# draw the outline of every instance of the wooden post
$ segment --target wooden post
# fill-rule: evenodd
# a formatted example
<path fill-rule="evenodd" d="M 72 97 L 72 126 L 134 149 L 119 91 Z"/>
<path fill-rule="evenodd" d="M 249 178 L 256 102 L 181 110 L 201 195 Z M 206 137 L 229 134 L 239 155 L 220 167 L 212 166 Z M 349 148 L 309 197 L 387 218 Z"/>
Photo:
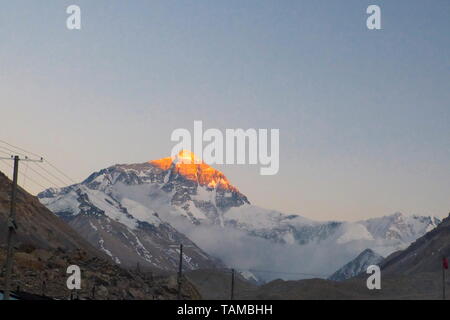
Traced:
<path fill-rule="evenodd" d="M 19 157 L 15 155 L 14 160 L 14 168 L 12 189 L 11 196 L 10 210 L 10 214 L 8 218 L 8 226 L 7 247 L 7 251 L 6 266 L 5 277 L 4 300 L 10 300 L 10 290 L 12 271 L 12 267 L 14 251 L 13 237 L 17 228 L 15 219 L 16 215 L 16 201 L 17 185 L 18 175 Z"/>

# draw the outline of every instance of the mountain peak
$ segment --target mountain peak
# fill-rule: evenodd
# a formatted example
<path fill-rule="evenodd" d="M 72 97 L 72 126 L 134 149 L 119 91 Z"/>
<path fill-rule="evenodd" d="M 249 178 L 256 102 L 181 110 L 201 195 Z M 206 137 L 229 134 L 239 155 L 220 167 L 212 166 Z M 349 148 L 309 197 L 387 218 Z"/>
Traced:
<path fill-rule="evenodd" d="M 202 160 L 192 152 L 188 150 L 181 150 L 177 155 L 173 157 L 173 159 L 175 163 L 190 164 L 198 164 L 202 163 Z"/>
<path fill-rule="evenodd" d="M 216 188 L 233 191 L 238 191 L 228 180 L 224 174 L 220 171 L 201 161 L 202 160 L 192 152 L 187 150 L 182 150 L 175 156 L 169 157 L 156 160 L 152 160 L 147 163 L 164 171 L 168 171 L 171 170 L 171 172 L 179 175 L 191 181 L 197 182 L 199 185 L 214 189 Z"/>
<path fill-rule="evenodd" d="M 158 167 L 163 170 L 168 170 L 171 166 L 173 163 L 177 165 L 182 165 L 199 164 L 203 164 L 203 163 L 199 157 L 197 156 L 192 152 L 188 150 L 181 150 L 177 155 L 156 160 L 151 160 L 147 162 L 151 164 L 152 165 Z"/>
<path fill-rule="evenodd" d="M 355 258 L 342 267 L 329 277 L 329 280 L 342 281 L 356 276 L 366 271 L 370 265 L 377 265 L 383 261 L 384 257 L 380 255 L 368 247 Z"/>

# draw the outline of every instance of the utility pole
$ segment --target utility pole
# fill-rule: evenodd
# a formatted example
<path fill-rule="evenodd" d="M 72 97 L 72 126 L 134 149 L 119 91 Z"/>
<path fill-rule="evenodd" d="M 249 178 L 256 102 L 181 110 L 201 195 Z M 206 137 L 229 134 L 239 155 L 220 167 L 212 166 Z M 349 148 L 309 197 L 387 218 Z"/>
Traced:
<path fill-rule="evenodd" d="M 231 299 L 229 300 L 234 300 L 234 290 L 235 274 L 235 269 L 230 270 L 232 271 L 231 282 Z"/>
<path fill-rule="evenodd" d="M 182 270 L 183 252 L 183 244 L 180 244 L 180 249 L 179 264 L 178 281 L 178 300 L 181 300 L 181 290 L 182 274 Z"/>
<path fill-rule="evenodd" d="M 168 246 L 174 248 L 179 247 L 179 262 L 177 278 L 178 289 L 177 292 L 177 299 L 180 300 L 181 300 L 182 296 L 181 291 L 182 285 L 183 257 L 183 248 L 187 247 L 188 248 L 195 248 L 195 246 L 191 245 L 184 245 L 181 243 L 178 245 L 170 245 Z"/>
<path fill-rule="evenodd" d="M 18 175 L 19 157 L 15 155 L 14 159 L 13 180 L 11 196 L 10 209 L 10 213 L 7 222 L 8 229 L 7 242 L 7 255 L 6 260 L 5 281 L 4 296 L 4 300 L 10 300 L 10 286 L 12 269 L 13 251 L 13 237 L 16 231 L 17 227 L 15 218 L 16 214 L 15 212 L 16 206 L 16 201 L 17 185 Z"/>
<path fill-rule="evenodd" d="M 16 216 L 16 205 L 17 185 L 18 177 L 19 161 L 26 161 L 41 162 L 43 161 L 42 157 L 40 160 L 31 160 L 26 157 L 22 159 L 17 155 L 10 158 L 0 158 L 6 160 L 14 160 L 13 179 L 11 195 L 10 207 L 10 211 L 9 216 L 7 220 L 8 233 L 7 238 L 7 255 L 6 260 L 5 281 L 4 296 L 4 300 L 10 300 L 10 290 L 14 249 L 13 239 L 17 229 Z"/>

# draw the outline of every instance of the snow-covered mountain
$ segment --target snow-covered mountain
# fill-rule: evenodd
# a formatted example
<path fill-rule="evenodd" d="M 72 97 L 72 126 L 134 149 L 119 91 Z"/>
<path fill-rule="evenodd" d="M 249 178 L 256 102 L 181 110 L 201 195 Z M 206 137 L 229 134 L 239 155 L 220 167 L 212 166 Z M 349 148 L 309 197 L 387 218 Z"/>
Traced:
<path fill-rule="evenodd" d="M 444 257 L 450 259 L 450 213 L 436 228 L 417 239 L 406 249 L 392 254 L 385 259 L 380 266 L 384 275 L 408 275 L 408 277 L 414 277 L 421 273 L 439 275 L 442 271 Z M 438 291 L 441 287 L 440 278 L 434 279 L 437 280 Z"/>
<path fill-rule="evenodd" d="M 316 244 L 325 243 L 346 244 L 354 242 L 360 242 L 369 243 L 371 247 L 386 255 L 394 251 L 402 249 L 420 236 L 433 229 L 441 222 L 438 218 L 429 216 L 410 216 L 400 213 L 396 213 L 392 215 L 354 222 L 331 221 L 327 222 L 318 222 L 296 215 L 288 215 L 275 211 L 267 210 L 250 205 L 244 205 L 239 207 L 231 208 L 224 216 L 225 223 L 247 231 L 251 234 L 282 243 L 295 244 Z"/>
<path fill-rule="evenodd" d="M 354 259 L 335 272 L 334 274 L 329 277 L 329 280 L 340 281 L 346 280 L 356 276 L 364 272 L 366 272 L 367 268 L 371 265 L 378 265 L 383 261 L 384 257 L 378 254 L 370 249 L 366 249 L 361 253 Z"/>
<path fill-rule="evenodd" d="M 114 186 L 146 185 L 164 178 L 156 172 L 147 172 L 149 175 L 134 175 L 135 169 L 129 168 L 143 168 L 145 165 L 114 166 L 93 174 L 81 183 L 59 189 L 48 189 L 38 195 L 39 200 L 56 214 L 67 222 L 93 245 L 111 257 L 116 263 L 131 267 L 136 265 L 155 267 L 170 270 L 178 269 L 179 253 L 179 243 L 184 244 L 183 257 L 183 264 L 185 269 L 190 270 L 201 268 L 213 268 L 221 265 L 220 261 L 211 257 L 169 223 L 161 219 L 157 212 L 146 206 L 129 198 L 122 196 Z M 175 193 L 175 197 L 181 197 L 181 192 Z M 154 167 L 148 163 L 147 166 Z"/>
<path fill-rule="evenodd" d="M 129 164 L 115 165 L 94 173 L 81 183 L 57 190 L 49 189 L 38 195 L 42 203 L 56 214 L 64 218 L 91 242 L 120 261 L 127 261 L 137 255 L 139 261 L 143 259 L 154 266 L 161 264 L 165 256 L 170 256 L 167 266 L 173 265 L 176 252 L 168 247 L 170 243 L 188 240 L 183 233 L 205 251 L 223 260 L 227 264 L 241 268 L 264 267 L 264 263 L 269 263 L 267 257 L 275 257 L 269 252 L 271 248 L 281 254 L 279 248 L 288 249 L 308 248 L 309 252 L 313 252 L 318 260 L 310 259 L 307 267 L 330 274 L 368 247 L 384 255 L 403 248 L 438 224 L 439 220 L 433 217 L 407 216 L 400 213 L 385 217 L 356 222 L 318 222 L 296 215 L 291 215 L 251 205 L 247 197 L 228 181 L 224 174 L 204 163 L 194 163 L 195 156 L 186 150 L 176 156 L 139 164 Z M 203 267 L 212 261 L 199 248 L 192 268 Z M 327 256 L 318 253 L 333 250 L 334 257 L 322 270 L 315 266 Z M 277 265 L 279 259 L 266 267 L 284 269 L 285 265 Z M 310 253 L 294 251 L 298 256 Z M 253 250 L 261 244 L 262 250 Z M 293 262 L 287 266 L 296 267 Z"/>

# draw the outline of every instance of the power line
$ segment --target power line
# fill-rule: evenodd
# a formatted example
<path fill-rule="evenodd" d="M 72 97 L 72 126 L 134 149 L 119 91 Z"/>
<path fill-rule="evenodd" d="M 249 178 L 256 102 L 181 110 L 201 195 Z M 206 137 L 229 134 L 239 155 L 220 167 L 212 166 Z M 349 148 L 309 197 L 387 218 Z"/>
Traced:
<path fill-rule="evenodd" d="M 2 150 L 0 150 L 0 152 L 6 155 L 11 156 L 11 154 L 6 152 Z"/>
<path fill-rule="evenodd" d="M 45 164 L 46 163 L 54 170 L 59 174 L 70 182 L 69 185 L 72 184 L 78 184 L 77 182 L 57 167 L 51 162 L 46 159 L 44 159 Z M 36 153 L 32 152 L 28 150 L 17 146 L 0 139 L 0 143 L 2 143 L 8 146 L 21 151 L 40 158 L 43 159 L 41 156 Z M 56 178 L 56 176 L 50 173 L 41 166 L 40 166 L 43 171 L 47 171 L 47 174 L 51 175 L 54 178 L 61 182 L 63 182 L 63 186 L 64 185 L 68 183 L 59 178 Z M 0 148 L 3 148 L 9 150 L 9 151 L 14 153 L 18 153 L 24 156 L 26 156 L 25 154 L 17 152 L 8 148 L 0 146 Z M 97 197 L 95 195 L 91 194 L 95 197 Z"/>
<path fill-rule="evenodd" d="M 47 160 L 44 161 L 55 170 L 66 178 L 74 184 L 78 184 L 77 183 L 74 179 L 71 178 L 63 172 L 50 162 Z"/>
<path fill-rule="evenodd" d="M 42 190 L 44 190 L 48 188 L 44 186 L 33 179 L 27 175 L 25 175 L 25 174 L 21 172 L 20 174 L 26 177 L 27 179 L 28 180 L 29 180 L 38 186 L 42 188 Z"/>
<path fill-rule="evenodd" d="M 43 188 L 43 190 L 46 189 L 48 189 L 30 177 L 22 172 L 19 173 L 35 184 L 40 187 Z M 7 160 L 1 159 L 0 160 L 0 161 L 6 165 L 11 168 L 13 168 L 13 166 L 7 162 L 5 161 Z"/>
<path fill-rule="evenodd" d="M 30 151 L 24 149 L 13 145 L 5 141 L 0 139 L 0 142 L 5 144 L 11 147 L 27 153 L 37 157 L 40 158 L 41 158 L 41 155 L 39 155 Z M 22 155 L 24 155 L 23 153 Z"/>
<path fill-rule="evenodd" d="M 326 277 L 329 275 L 320 274 L 316 274 L 297 272 L 287 272 L 283 271 L 267 270 L 248 269 L 247 270 L 243 270 L 243 271 L 247 271 L 261 273 L 270 273 L 277 274 L 296 275 L 313 276 L 318 277 Z"/>
<path fill-rule="evenodd" d="M 49 175 L 63 184 L 63 186 L 67 184 L 68 183 L 64 181 L 55 175 L 54 175 L 49 171 L 42 166 L 38 163 L 35 164 L 40 168 L 40 169 L 44 171 Z"/>
<path fill-rule="evenodd" d="M 24 177 L 22 181 L 22 186 L 25 190 L 26 179 L 26 175 L 28 172 L 29 162 L 26 162 L 26 165 L 25 174 L 23 175 Z"/>
<path fill-rule="evenodd" d="M 45 162 L 62 176 L 70 181 L 70 183 L 68 183 L 55 175 L 46 169 L 42 166 L 38 164 L 36 165 L 39 166 L 42 171 L 44 171 L 50 176 L 58 181 L 62 183 L 63 186 L 67 184 L 72 184 L 72 183 L 76 184 L 76 182 L 61 170 L 51 163 L 49 161 L 45 160 Z M 38 157 L 42 159 L 43 159 L 41 156 L 36 153 L 30 151 L 12 144 L 0 139 L 0 143 L 2 143 L 10 147 L 22 151 L 18 152 L 9 148 L 0 145 L 0 149 L 1 148 L 10 152 L 18 154 L 27 157 L 27 155 L 23 153 L 22 152 Z M 42 177 L 42 175 L 41 175 L 34 170 L 33 171 Z M 50 183 L 53 185 L 59 185 L 52 182 Z M 3 151 L 1 151 L 4 153 L 9 155 L 11 155 L 7 153 Z M 46 178 L 43 178 L 48 181 L 50 181 Z"/>
<path fill-rule="evenodd" d="M 6 161 L 5 159 L 0 159 L 1 162 L 5 164 L 11 168 L 12 168 L 14 167 L 7 162 Z"/>
<path fill-rule="evenodd" d="M 15 150 L 9 148 L 1 145 L 0 146 L 1 149 L 0 152 L 13 158 L 13 154 L 23 156 L 26 160 L 28 159 L 28 155 L 24 153 L 23 152 L 25 152 L 40 158 L 42 161 L 42 157 L 38 155 L 37 154 L 11 144 L 3 140 L 0 140 L 0 143 L 2 143 L 12 148 L 17 149 L 17 150 Z M 28 162 L 27 160 L 26 173 L 20 172 L 24 176 L 23 183 L 23 188 L 25 185 L 25 179 L 29 179 L 31 181 L 35 184 L 45 189 L 45 187 L 41 184 L 31 178 L 26 174 L 28 171 Z M 3 159 L 1 160 L 10 167 L 13 168 L 10 164 Z M 22 151 L 22 152 L 20 152 L 16 151 L 18 150 Z M 3 151 L 5 150 L 9 152 L 7 152 Z"/>
<path fill-rule="evenodd" d="M 56 186 L 59 190 L 59 186 L 52 181 L 46 177 L 44 176 L 32 167 L 29 167 L 30 171 L 31 169 L 32 171 L 43 179 L 50 183 L 50 186 Z"/>
<path fill-rule="evenodd" d="M 296 275 L 310 276 L 321 277 L 327 277 L 330 275 L 320 274 L 316 274 L 301 272 L 288 272 L 284 271 L 268 270 L 252 269 L 254 268 L 248 269 L 244 269 L 234 268 L 234 270 L 241 272 L 247 271 L 257 273 L 268 273 L 277 274 Z M 232 273 L 233 269 L 227 268 L 223 268 L 221 269 L 217 269 L 225 272 Z"/>
<path fill-rule="evenodd" d="M 49 188 L 44 186 L 43 185 L 22 172 L 21 173 L 22 175 L 41 188 L 42 188 L 42 192 L 43 191 L 54 186 L 55 186 L 59 189 L 58 183 L 56 183 L 47 177 L 49 176 L 44 176 L 30 166 L 29 169 L 39 176 L 50 184 Z M 97 196 L 91 189 L 80 186 L 80 189 L 84 191 L 87 196 L 96 199 L 101 202 L 105 202 L 104 198 Z M 76 182 L 61 170 L 47 160 L 44 160 L 48 165 L 60 174 L 69 180 L 75 185 L 79 184 Z M 67 184 L 66 182 L 61 179 L 57 177 L 38 163 L 35 163 L 40 169 L 59 181 L 63 183 L 63 186 Z M 23 151 L 24 149 L 18 147 L 12 146 Z M 5 161 L 8 166 L 12 168 L 10 164 Z M 35 153 L 31 153 L 32 155 L 36 155 Z M 10 143 L 9 145 L 13 146 Z"/>
<path fill-rule="evenodd" d="M 0 146 L 0 148 L 1 148 L 8 151 L 12 153 L 13 154 L 9 154 L 9 155 L 16 154 L 26 157 L 27 157 L 27 155 L 23 153 L 17 152 L 13 150 L 3 146 Z"/>

